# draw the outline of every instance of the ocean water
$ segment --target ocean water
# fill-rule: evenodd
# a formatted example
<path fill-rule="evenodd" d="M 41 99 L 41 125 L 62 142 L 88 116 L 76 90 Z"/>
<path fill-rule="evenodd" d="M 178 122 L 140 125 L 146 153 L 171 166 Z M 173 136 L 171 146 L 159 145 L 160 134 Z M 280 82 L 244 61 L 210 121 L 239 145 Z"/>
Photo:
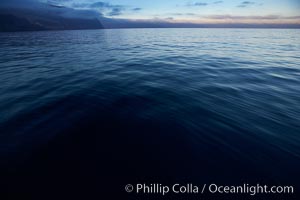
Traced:
<path fill-rule="evenodd" d="M 292 185 L 299 188 L 300 169 L 300 30 L 242 29 L 127 29 L 121 30 L 104 30 L 0 33 L 0 153 L 1 195 L 49 199 L 58 194 L 62 197 L 89 197 L 102 196 L 106 193 L 128 196 L 124 190 L 126 183 L 192 183 L 196 184 L 211 183 L 231 185 L 249 184 Z"/>

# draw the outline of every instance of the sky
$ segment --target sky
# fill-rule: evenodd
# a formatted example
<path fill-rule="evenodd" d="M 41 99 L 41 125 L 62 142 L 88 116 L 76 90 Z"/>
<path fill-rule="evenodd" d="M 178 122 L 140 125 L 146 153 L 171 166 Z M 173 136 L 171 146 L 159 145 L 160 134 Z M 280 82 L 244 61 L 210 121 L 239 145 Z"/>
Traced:
<path fill-rule="evenodd" d="M 134 21 L 146 21 L 151 22 L 162 21 L 170 23 L 182 23 L 205 24 L 295 24 L 300 25 L 300 0 L 215 0 L 105 0 L 101 1 L 97 0 L 0 0 L 0 6 L 8 2 L 15 5 L 22 5 L 32 6 L 38 2 L 62 6 L 82 11 L 92 11 L 102 17 L 116 19 L 124 19 Z"/>
<path fill-rule="evenodd" d="M 238 0 L 158 0 L 109 0 L 105 1 L 91 0 L 46 0 L 48 2 L 78 9 L 91 9 L 96 10 L 105 17 L 138 20 L 164 20 L 172 22 L 208 23 L 293 23 L 300 24 L 300 0 L 252 0 L 248 1 Z"/>

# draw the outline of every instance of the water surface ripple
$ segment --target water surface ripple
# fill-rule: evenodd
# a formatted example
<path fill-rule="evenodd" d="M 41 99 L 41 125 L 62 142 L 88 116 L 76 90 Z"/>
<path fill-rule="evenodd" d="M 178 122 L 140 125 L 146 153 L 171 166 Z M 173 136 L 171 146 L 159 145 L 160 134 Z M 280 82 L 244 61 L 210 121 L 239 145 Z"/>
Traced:
<path fill-rule="evenodd" d="M 226 29 L 133 29 L 127 30 L 68 31 L 49 32 L 0 33 L 0 154 L 2 170 L 7 175 L 6 186 L 17 184 L 27 192 L 31 190 L 24 185 L 28 177 L 37 181 L 44 180 L 55 182 L 53 177 L 60 177 L 60 184 L 68 183 L 73 188 L 79 186 L 71 180 L 89 181 L 96 189 L 100 179 L 119 184 L 134 182 L 138 180 L 169 181 L 177 180 L 203 182 L 211 181 L 224 183 L 267 182 L 274 184 L 299 184 L 300 147 L 300 30 Z M 41 192 L 46 189 L 31 181 Z"/>

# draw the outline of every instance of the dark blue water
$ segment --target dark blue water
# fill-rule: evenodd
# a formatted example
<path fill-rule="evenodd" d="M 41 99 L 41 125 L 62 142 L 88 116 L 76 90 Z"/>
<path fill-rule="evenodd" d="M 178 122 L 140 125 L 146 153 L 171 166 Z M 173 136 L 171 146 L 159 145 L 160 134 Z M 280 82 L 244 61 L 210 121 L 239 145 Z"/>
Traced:
<path fill-rule="evenodd" d="M 262 183 L 274 185 L 300 185 L 300 30 L 228 29 L 135 29 L 129 30 L 68 31 L 52 32 L 0 33 L 0 124 L 1 194 L 42 199 L 72 196 L 90 197 L 102 196 L 106 193 L 129 196 L 124 192 L 124 184 L 141 182 L 154 183 L 216 183 L 225 184 Z"/>

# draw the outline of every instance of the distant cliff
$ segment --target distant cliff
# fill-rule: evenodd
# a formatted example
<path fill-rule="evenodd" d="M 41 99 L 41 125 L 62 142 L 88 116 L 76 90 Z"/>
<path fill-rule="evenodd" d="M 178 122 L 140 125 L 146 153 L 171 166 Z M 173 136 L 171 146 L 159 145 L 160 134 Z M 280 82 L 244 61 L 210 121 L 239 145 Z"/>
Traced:
<path fill-rule="evenodd" d="M 90 19 L 68 18 L 46 19 L 48 18 L 40 19 L 35 19 L 25 18 L 17 16 L 10 14 L 0 14 L 0 31 L 4 32 L 15 31 L 29 31 L 52 30 L 62 30 L 85 29 L 99 29 L 104 28 L 98 19 Z"/>
<path fill-rule="evenodd" d="M 0 14 L 0 31 L 4 32 L 7 31 L 28 31 L 41 30 L 45 30 L 45 28 L 37 24 L 34 24 L 29 21 L 26 19 L 17 17 L 13 15 L 7 14 Z"/>
<path fill-rule="evenodd" d="M 102 29 L 103 26 L 99 19 L 97 15 L 93 13 L 84 13 L 84 11 L 78 11 L 73 9 L 62 7 L 53 6 L 51 5 L 41 4 L 38 9 L 26 8 L 18 8 L 12 7 L 4 8 L 0 8 L 0 32 L 21 31 L 29 31 L 52 30 L 58 30 L 93 29 Z"/>

